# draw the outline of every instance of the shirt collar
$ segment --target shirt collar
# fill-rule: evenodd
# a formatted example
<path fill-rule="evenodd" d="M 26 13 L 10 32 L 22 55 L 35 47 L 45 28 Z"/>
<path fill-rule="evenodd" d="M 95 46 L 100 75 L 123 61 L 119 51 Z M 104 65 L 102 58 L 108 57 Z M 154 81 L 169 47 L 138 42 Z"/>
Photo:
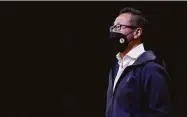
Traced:
<path fill-rule="evenodd" d="M 133 58 L 133 59 L 137 59 L 141 54 L 145 52 L 143 43 L 140 44 L 131 49 L 123 58 L 123 59 L 127 57 L 127 56 Z M 121 59 L 120 54 L 119 52 L 116 56 L 116 57 L 120 62 Z"/>
<path fill-rule="evenodd" d="M 127 53 L 127 57 L 128 56 L 132 58 L 137 59 L 141 54 L 145 52 L 143 44 L 142 43 L 138 45 L 132 49 Z"/>

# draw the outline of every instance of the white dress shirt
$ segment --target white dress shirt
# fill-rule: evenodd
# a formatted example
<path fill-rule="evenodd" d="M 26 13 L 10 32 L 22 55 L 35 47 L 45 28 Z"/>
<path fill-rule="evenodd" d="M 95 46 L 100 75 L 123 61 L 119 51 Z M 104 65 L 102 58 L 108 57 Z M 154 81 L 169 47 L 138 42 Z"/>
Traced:
<path fill-rule="evenodd" d="M 116 85 L 116 84 L 120 77 L 126 67 L 132 65 L 138 58 L 141 54 L 145 52 L 143 44 L 139 44 L 139 45 L 133 48 L 122 58 L 120 57 L 120 53 L 117 54 L 116 57 L 118 60 L 119 67 L 118 72 L 115 78 L 113 88 L 113 93 Z"/>

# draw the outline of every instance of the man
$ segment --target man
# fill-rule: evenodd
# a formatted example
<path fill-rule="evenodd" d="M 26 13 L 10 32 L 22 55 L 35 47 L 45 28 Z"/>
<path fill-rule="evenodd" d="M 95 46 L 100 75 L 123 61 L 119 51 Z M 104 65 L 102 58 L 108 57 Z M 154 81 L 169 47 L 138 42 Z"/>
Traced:
<path fill-rule="evenodd" d="M 170 108 L 169 104 L 168 81 L 169 77 L 162 65 L 158 64 L 156 56 L 154 55 L 152 51 L 145 51 L 144 46 L 140 38 L 143 32 L 143 26 L 147 21 L 144 17 L 141 11 L 130 7 L 126 7 L 121 10 L 118 17 L 115 19 L 114 24 L 110 29 L 110 39 L 116 52 L 117 52 L 116 59 L 112 68 L 109 75 L 109 83 L 107 93 L 106 117 L 168 117 Z"/>

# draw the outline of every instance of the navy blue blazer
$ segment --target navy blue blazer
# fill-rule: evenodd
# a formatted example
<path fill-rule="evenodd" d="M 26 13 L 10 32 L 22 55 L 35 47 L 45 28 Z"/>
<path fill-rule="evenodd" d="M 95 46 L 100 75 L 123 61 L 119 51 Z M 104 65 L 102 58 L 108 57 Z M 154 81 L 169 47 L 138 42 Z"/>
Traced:
<path fill-rule="evenodd" d="M 151 51 L 146 51 L 137 59 L 133 65 L 127 67 L 122 74 L 119 79 L 116 85 L 114 93 L 113 91 L 113 87 L 114 79 L 117 74 L 117 73 L 119 66 L 117 62 L 117 58 L 114 65 L 110 71 L 109 76 L 109 82 L 107 92 L 106 116 L 107 117 L 169 117 L 170 109 L 170 103 L 169 94 L 168 90 L 169 76 L 166 71 L 163 67 L 162 65 L 158 64 L 156 57 Z"/>

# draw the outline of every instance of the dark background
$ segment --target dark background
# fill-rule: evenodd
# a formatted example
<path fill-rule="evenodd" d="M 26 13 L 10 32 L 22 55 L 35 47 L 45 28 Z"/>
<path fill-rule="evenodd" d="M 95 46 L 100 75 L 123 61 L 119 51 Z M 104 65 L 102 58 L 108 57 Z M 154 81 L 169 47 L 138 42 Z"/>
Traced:
<path fill-rule="evenodd" d="M 37 117 L 48 116 L 53 117 L 57 116 L 70 117 L 104 117 L 108 73 L 110 68 L 112 57 L 108 42 L 109 26 L 112 24 L 120 9 L 126 5 L 140 9 L 146 15 L 149 22 L 145 30 L 144 41 L 145 48 L 148 50 L 153 50 L 159 57 L 164 59 L 166 63 L 168 71 L 172 79 L 171 92 L 172 97 L 173 113 L 173 117 L 186 117 L 186 87 L 185 62 L 184 64 L 185 52 L 184 43 L 187 37 L 186 31 L 187 2 L 150 2 L 146 1 L 138 2 L 114 2 L 109 2 L 0 2 L 1 29 L 2 61 L 3 65 L 2 76 L 1 106 L 2 106 L 0 116 L 7 117 L 13 117 L 17 116 L 22 117 Z"/>

